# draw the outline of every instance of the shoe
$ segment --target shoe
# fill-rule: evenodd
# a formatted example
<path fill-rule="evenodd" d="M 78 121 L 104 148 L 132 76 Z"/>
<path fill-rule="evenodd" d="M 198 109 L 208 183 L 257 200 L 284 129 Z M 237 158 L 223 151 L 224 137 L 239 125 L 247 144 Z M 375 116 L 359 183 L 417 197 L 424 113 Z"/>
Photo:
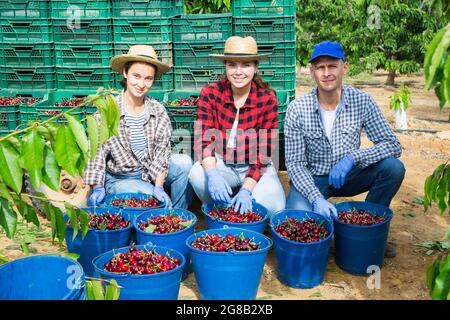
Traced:
<path fill-rule="evenodd" d="M 392 242 L 387 242 L 385 250 L 385 252 L 384 256 L 387 258 L 392 258 L 396 257 L 397 254 L 395 246 Z"/>

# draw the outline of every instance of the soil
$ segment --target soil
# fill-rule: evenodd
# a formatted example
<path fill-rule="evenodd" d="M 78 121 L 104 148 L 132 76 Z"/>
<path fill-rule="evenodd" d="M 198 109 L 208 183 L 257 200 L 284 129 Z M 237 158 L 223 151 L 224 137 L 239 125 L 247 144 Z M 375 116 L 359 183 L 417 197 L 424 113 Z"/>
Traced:
<path fill-rule="evenodd" d="M 437 131 L 435 133 L 419 132 L 396 132 L 403 147 L 401 159 L 406 168 L 406 175 L 403 183 L 391 205 L 394 215 L 390 228 L 389 238 L 396 246 L 397 254 L 395 258 L 385 259 L 381 274 L 380 288 L 368 289 L 369 276 L 353 276 L 341 270 L 334 262 L 334 254 L 330 255 L 326 276 L 322 284 L 312 289 L 296 289 L 285 286 L 277 279 L 273 249 L 269 253 L 256 299 L 411 299 L 430 300 L 425 282 L 426 268 L 437 255 L 425 255 L 416 244 L 431 241 L 441 241 L 450 225 L 450 215 L 441 216 L 435 205 L 425 213 L 422 205 L 417 203 L 417 197 L 423 197 L 423 187 L 426 177 L 431 174 L 436 167 L 450 158 L 450 108 L 439 109 L 438 102 L 433 92 L 424 91 L 423 76 L 419 75 L 401 76 L 396 79 L 397 86 L 403 83 L 410 87 L 412 94 L 412 103 L 407 111 L 409 129 Z M 369 93 L 379 105 L 390 124 L 393 128 L 395 124 L 393 111 L 389 109 L 389 100 L 395 88 L 383 85 L 388 73 L 380 72 L 373 75 L 362 75 L 345 81 Z M 49 241 L 50 232 L 47 225 L 35 230 L 36 242 L 30 245 L 31 254 L 41 254 L 65 251 L 64 246 L 60 248 Z M 0 252 L 8 258 L 13 259 L 23 256 L 18 240 L 12 241 L 6 238 L 4 234 L 0 234 Z M 181 283 L 179 299 L 199 299 L 194 273 Z M 306 71 L 299 70 L 297 96 L 309 91 L 312 84 Z M 198 200 L 190 208 L 198 214 L 199 222 L 196 229 L 201 230 L 206 227 L 200 211 Z M 279 175 L 287 194 L 289 186 L 289 179 L 286 171 L 280 171 Z M 362 146 L 370 146 L 370 141 L 363 137 Z M 25 230 L 24 226 L 19 226 L 19 239 Z M 363 200 L 366 195 L 363 194 L 350 199 Z M 335 198 L 331 201 L 343 201 L 345 198 Z"/>

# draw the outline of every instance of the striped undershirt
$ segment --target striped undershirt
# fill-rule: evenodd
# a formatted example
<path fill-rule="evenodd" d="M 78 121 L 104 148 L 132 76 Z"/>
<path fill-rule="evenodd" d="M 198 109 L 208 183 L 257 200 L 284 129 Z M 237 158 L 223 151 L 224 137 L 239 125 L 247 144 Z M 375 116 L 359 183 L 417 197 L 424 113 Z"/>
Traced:
<path fill-rule="evenodd" d="M 144 130 L 143 126 L 147 119 L 147 115 L 144 111 L 141 115 L 135 116 L 125 111 L 125 120 L 130 129 L 131 141 L 131 147 L 133 152 L 139 160 L 143 159 L 146 150 L 147 144 L 147 138 L 145 137 Z"/>

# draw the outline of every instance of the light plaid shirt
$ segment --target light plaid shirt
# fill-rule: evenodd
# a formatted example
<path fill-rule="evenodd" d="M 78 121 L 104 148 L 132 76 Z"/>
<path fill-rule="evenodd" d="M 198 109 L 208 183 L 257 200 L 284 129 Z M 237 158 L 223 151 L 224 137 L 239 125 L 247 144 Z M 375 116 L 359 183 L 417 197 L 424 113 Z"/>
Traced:
<path fill-rule="evenodd" d="M 316 88 L 309 93 L 291 102 L 288 107 L 285 120 L 286 167 L 291 181 L 296 189 L 302 193 L 311 204 L 322 195 L 314 183 L 313 176 L 328 175 L 334 165 L 345 156 L 349 154 L 353 156 L 358 166 L 363 168 L 391 156 L 397 157 L 401 155 L 402 148 L 398 140 L 372 97 L 362 91 L 350 86 L 343 86 L 341 98 L 341 104 L 337 112 L 332 131 L 330 140 L 326 137 L 321 120 Z M 369 139 L 375 144 L 371 148 L 360 149 L 361 130 L 364 129 Z"/>
<path fill-rule="evenodd" d="M 122 101 L 122 93 L 115 98 L 121 107 L 121 112 L 119 130 L 119 137 L 113 136 L 100 147 L 94 160 L 89 160 L 87 168 L 85 172 L 85 183 L 91 185 L 103 185 L 105 180 L 105 170 L 112 174 L 125 175 L 143 170 L 142 177 L 143 181 L 153 182 L 163 172 L 168 169 L 168 160 L 171 152 L 170 143 L 172 128 L 169 117 L 163 105 L 151 97 L 145 96 L 145 111 L 149 116 L 144 125 L 144 132 L 147 139 L 147 147 L 144 155 L 142 159 L 138 159 L 132 150 L 131 143 L 131 131 L 125 120 L 125 110 Z M 100 121 L 100 114 L 96 112 L 97 121 Z"/>

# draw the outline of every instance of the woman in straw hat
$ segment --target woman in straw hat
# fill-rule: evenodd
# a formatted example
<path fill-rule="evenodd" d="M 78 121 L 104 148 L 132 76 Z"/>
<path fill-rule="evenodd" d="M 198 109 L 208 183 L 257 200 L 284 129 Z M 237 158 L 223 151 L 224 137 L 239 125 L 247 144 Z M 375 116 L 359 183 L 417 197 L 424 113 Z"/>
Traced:
<path fill-rule="evenodd" d="M 145 45 L 135 45 L 130 47 L 128 53 L 115 56 L 110 61 L 112 69 L 124 77 L 121 83 L 123 90 L 116 98 L 121 110 L 119 133 L 119 137 L 112 137 L 101 146 L 94 160 L 89 161 L 85 176 L 85 182 L 93 187 L 93 191 L 88 201 L 88 205 L 95 206 L 104 200 L 105 194 L 130 193 L 144 193 L 151 194 L 157 199 L 165 203 L 166 207 L 171 207 L 187 209 L 192 197 L 192 190 L 188 180 L 188 174 L 192 166 L 192 161 L 190 157 L 180 154 L 171 155 L 170 140 L 172 129 L 169 117 L 163 105 L 151 97 L 146 95 L 150 89 L 157 75 L 167 72 L 170 67 L 158 60 L 157 54 L 151 46 Z M 171 197 L 165 192 L 169 187 L 171 191 Z"/>
<path fill-rule="evenodd" d="M 279 150 L 273 150 L 278 132 L 278 102 L 275 92 L 257 75 L 259 60 L 268 56 L 267 54 L 258 54 L 257 42 L 251 37 L 244 38 L 234 36 L 227 39 L 223 54 L 209 55 L 224 62 L 225 74 L 224 78 L 203 88 L 198 103 L 198 115 L 195 127 L 195 142 L 194 149 L 197 160 L 190 172 L 189 179 L 194 190 L 203 203 L 211 201 L 225 201 L 234 206 L 235 211 L 242 213 L 252 210 L 252 200 L 264 205 L 271 213 L 285 209 L 285 195 L 271 158 Z M 231 198 L 233 189 L 240 189 L 235 196 Z"/>

